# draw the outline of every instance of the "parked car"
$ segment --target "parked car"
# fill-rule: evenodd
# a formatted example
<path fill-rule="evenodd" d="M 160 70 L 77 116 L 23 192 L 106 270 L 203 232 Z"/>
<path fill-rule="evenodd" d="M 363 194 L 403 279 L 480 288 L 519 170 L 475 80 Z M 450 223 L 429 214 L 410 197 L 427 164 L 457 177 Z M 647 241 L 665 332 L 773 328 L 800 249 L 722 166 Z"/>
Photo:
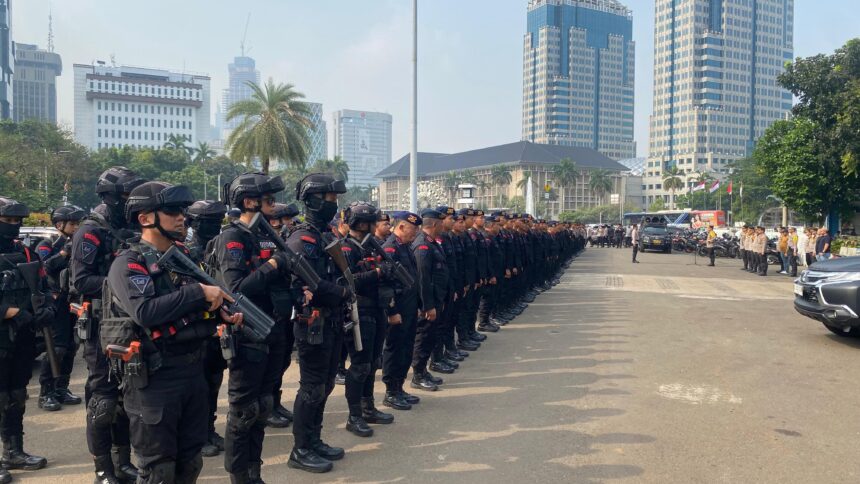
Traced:
<path fill-rule="evenodd" d="M 667 253 L 671 253 L 673 236 L 670 234 L 665 225 L 646 225 L 641 236 L 641 248 L 643 251 L 650 250 L 658 250 Z"/>
<path fill-rule="evenodd" d="M 53 241 L 60 237 L 60 232 L 52 227 L 31 227 L 25 226 L 20 229 L 20 233 L 19 240 L 26 246 L 31 249 L 34 249 L 40 242 L 46 238 L 49 238 Z"/>
<path fill-rule="evenodd" d="M 821 322 L 827 329 L 840 336 L 851 337 L 860 337 L 860 275 L 860 256 L 839 258 L 814 263 L 795 280 L 794 289 L 795 296 L 794 307 L 801 314 Z"/>

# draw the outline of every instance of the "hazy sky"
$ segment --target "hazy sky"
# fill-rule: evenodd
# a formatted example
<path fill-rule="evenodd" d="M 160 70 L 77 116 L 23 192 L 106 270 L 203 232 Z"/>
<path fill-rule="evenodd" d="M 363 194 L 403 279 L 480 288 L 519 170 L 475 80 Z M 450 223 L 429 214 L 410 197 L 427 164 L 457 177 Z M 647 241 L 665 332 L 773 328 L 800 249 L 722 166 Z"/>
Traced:
<path fill-rule="evenodd" d="M 264 79 L 292 83 L 312 101 L 323 103 L 331 139 L 331 112 L 346 108 L 390 112 L 394 118 L 393 156 L 395 160 L 407 152 L 410 144 L 411 76 L 411 0 L 157 0 L 13 0 L 13 40 L 46 46 L 49 7 L 53 8 L 55 50 L 63 56 L 64 70 L 58 89 L 60 123 L 73 125 L 73 64 L 109 59 L 112 53 L 120 64 L 202 72 L 212 76 L 213 99 L 218 100 L 227 80 L 227 65 L 238 53 L 247 14 L 252 15 L 246 43 Z M 520 140 L 521 131 L 522 55 L 527 0 L 419 0 L 419 147 L 420 151 L 454 152 Z M 795 0 L 795 56 L 806 56 L 833 50 L 860 33 L 857 21 L 857 0 Z M 636 139 L 640 156 L 647 155 L 648 117 L 651 111 L 654 0 L 621 0 L 633 10 L 636 47 Z"/>

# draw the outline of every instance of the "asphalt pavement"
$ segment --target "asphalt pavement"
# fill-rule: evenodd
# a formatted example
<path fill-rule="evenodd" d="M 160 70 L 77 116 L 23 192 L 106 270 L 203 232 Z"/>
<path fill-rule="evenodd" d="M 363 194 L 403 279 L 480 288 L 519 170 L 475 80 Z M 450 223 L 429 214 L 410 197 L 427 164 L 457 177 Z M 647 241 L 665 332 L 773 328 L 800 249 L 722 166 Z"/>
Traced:
<path fill-rule="evenodd" d="M 715 268 L 688 254 L 640 254 L 640 264 L 631 264 L 629 249 L 590 248 L 572 264 L 559 285 L 542 295 L 518 319 L 495 334 L 452 375 L 442 375 L 446 382 L 438 393 L 414 392 L 424 399 L 410 412 L 397 412 L 394 425 L 376 426 L 374 437 L 362 439 L 343 430 L 347 413 L 342 386 L 332 395 L 325 418 L 324 441 L 347 449 L 347 456 L 327 475 L 310 475 L 286 467 L 293 440 L 290 429 L 268 429 L 264 453 L 264 478 L 271 483 L 354 483 L 385 482 L 424 483 L 493 483 L 552 482 L 579 483 L 815 483 L 860 482 L 860 464 L 855 454 L 860 442 L 860 424 L 855 422 L 860 394 L 849 369 L 860 361 L 860 343 L 839 337 L 793 311 L 791 278 L 780 276 L 758 277 L 739 270 L 739 260 L 718 260 Z M 49 414 L 36 408 L 37 386 L 33 386 L 25 424 L 27 450 L 49 457 L 49 467 L 33 473 L 13 472 L 17 483 L 88 483 L 93 481 L 84 435 L 84 409 L 80 406 Z M 202 482 L 226 482 L 222 457 L 206 459 Z M 81 360 L 71 384 L 82 395 L 85 369 Z M 297 374 L 294 366 L 288 373 L 286 394 L 295 395 Z M 223 430 L 227 394 L 221 392 L 219 428 Z M 383 387 L 377 383 L 377 400 L 381 400 Z"/>

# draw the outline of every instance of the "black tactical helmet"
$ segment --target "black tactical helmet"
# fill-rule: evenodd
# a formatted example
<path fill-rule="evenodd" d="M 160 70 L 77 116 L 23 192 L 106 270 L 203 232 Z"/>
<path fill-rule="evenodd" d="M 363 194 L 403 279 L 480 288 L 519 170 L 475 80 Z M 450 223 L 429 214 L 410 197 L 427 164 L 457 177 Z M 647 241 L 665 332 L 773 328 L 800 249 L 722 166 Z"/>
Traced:
<path fill-rule="evenodd" d="M 344 219 L 351 229 L 356 229 L 360 223 L 366 222 L 367 223 L 372 224 L 377 222 L 378 215 L 378 211 L 376 207 L 368 202 L 362 201 L 357 201 L 351 203 L 344 213 Z"/>
<path fill-rule="evenodd" d="M 10 198 L 0 197 L 0 216 L 11 217 L 18 217 L 25 218 L 29 216 L 29 209 L 22 203 Z"/>
<path fill-rule="evenodd" d="M 113 204 L 118 203 L 122 195 L 130 193 L 135 188 L 146 181 L 141 178 L 133 171 L 125 167 L 119 166 L 115 166 L 110 168 L 101 174 L 98 180 L 96 188 L 96 192 L 106 203 Z"/>
<path fill-rule="evenodd" d="M 270 218 L 275 219 L 281 219 L 287 217 L 291 218 L 299 215 L 299 211 L 295 204 L 289 204 L 275 203 L 274 210 L 270 217 Z"/>
<path fill-rule="evenodd" d="M 86 212 L 79 207 L 70 204 L 69 206 L 65 206 L 54 209 L 51 214 L 51 222 L 55 224 L 63 222 L 77 222 L 81 220 L 86 216 Z"/>
<path fill-rule="evenodd" d="M 313 173 L 306 176 L 296 184 L 296 199 L 300 201 L 306 201 L 310 195 L 317 194 L 333 193 L 342 194 L 347 192 L 346 185 L 343 180 L 336 180 L 332 175 L 321 173 Z"/>
<path fill-rule="evenodd" d="M 242 209 L 242 201 L 246 198 L 260 198 L 264 195 L 280 192 L 285 188 L 281 177 L 277 176 L 271 177 L 261 173 L 245 173 L 237 177 L 223 187 L 223 199 L 227 201 L 231 206 Z"/>
<path fill-rule="evenodd" d="M 132 191 L 126 203 L 125 212 L 126 219 L 130 221 L 136 220 L 136 214 L 143 212 L 147 212 L 171 208 L 184 209 L 194 203 L 194 197 L 189 188 L 182 185 L 175 186 L 164 182 L 147 182 L 139 186 Z"/>
<path fill-rule="evenodd" d="M 189 221 L 199 219 L 212 219 L 220 222 L 224 218 L 227 208 L 221 201 L 204 200 L 202 201 L 197 201 L 190 205 L 187 211 L 187 216 Z"/>

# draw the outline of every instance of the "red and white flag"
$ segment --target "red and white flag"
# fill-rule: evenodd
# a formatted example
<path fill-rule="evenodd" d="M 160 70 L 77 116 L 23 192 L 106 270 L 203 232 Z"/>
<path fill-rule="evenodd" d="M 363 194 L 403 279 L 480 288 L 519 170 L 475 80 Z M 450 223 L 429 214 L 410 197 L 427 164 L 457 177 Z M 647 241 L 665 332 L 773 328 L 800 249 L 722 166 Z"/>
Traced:
<path fill-rule="evenodd" d="M 709 193 L 713 193 L 719 189 L 720 187 L 720 181 L 718 180 L 719 181 L 715 181 L 714 184 L 710 187 L 709 192 Z"/>
<path fill-rule="evenodd" d="M 730 179 L 730 181 L 727 188 L 727 193 L 731 195 L 733 192 L 733 183 Z"/>
<path fill-rule="evenodd" d="M 706 189 L 705 188 L 705 182 L 702 182 L 702 183 L 695 185 L 692 187 L 691 191 L 694 192 L 702 190 Z"/>

